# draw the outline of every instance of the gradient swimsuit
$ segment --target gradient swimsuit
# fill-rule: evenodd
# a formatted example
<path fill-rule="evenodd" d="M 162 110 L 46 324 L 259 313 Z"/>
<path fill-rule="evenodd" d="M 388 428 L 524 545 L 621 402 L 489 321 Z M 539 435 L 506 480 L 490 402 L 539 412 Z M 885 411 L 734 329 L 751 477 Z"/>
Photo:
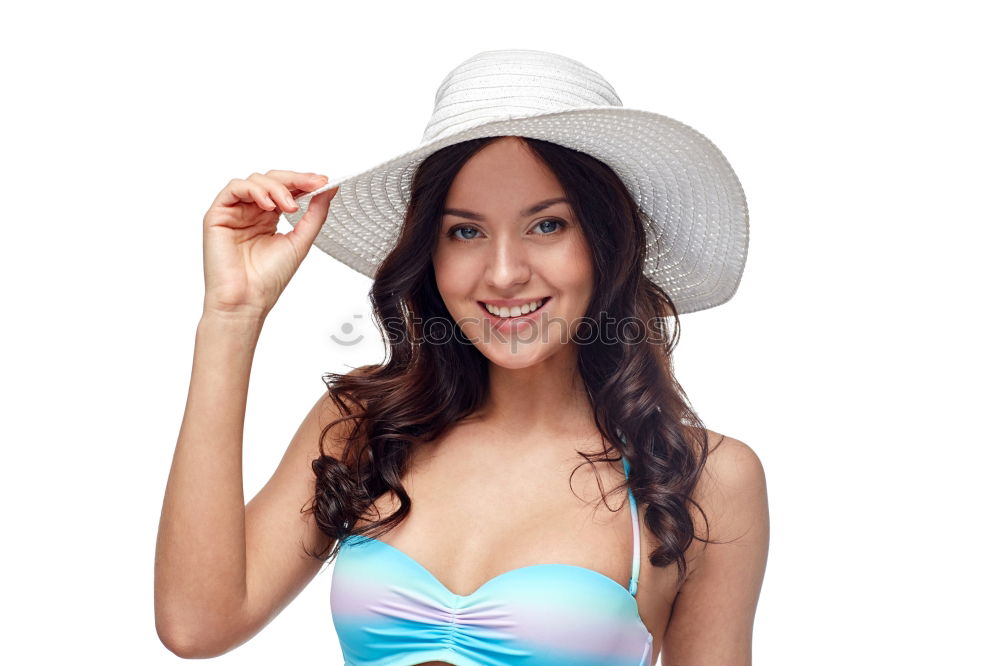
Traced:
<path fill-rule="evenodd" d="M 335 560 L 330 596 L 332 616 L 346 666 L 410 666 L 421 662 L 438 660 L 459 666 L 650 666 L 653 638 L 640 617 L 635 596 L 639 575 L 640 556 L 638 511 L 631 488 L 627 489 L 633 525 L 632 571 L 628 589 L 604 574 L 580 566 L 561 564 L 538 564 L 513 569 L 490 579 L 469 595 L 454 594 L 417 561 L 384 541 L 360 535 L 347 536 Z M 626 479 L 630 470 L 627 460 L 622 458 Z"/>

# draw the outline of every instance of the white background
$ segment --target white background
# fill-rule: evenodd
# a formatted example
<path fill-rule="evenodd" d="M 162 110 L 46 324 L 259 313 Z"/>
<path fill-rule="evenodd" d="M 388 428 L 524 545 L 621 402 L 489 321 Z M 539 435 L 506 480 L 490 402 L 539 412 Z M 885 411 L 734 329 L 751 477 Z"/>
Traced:
<path fill-rule="evenodd" d="M 771 549 L 754 632 L 756 664 L 999 664 L 990 636 L 997 624 L 997 445 L 991 409 L 996 400 L 995 256 L 998 237 L 997 23 L 976 3 L 647 3 L 259 3 L 236 3 L 21 3 L 2 20 L 4 232 L 0 254 L 6 312 L 3 336 L 2 590 L 3 660 L 8 663 L 161 664 L 180 660 L 158 642 L 153 621 L 153 556 L 162 495 L 186 399 L 195 330 L 202 304 L 201 223 L 207 206 L 229 179 L 275 168 L 343 175 L 362 171 L 417 145 L 443 75 L 475 52 L 500 48 L 548 49 L 580 60 L 609 79 L 626 105 L 661 112 L 697 128 L 721 148 L 743 181 L 750 212 L 750 258 L 737 296 L 720 308 L 683 316 L 678 376 L 708 427 L 749 443 L 766 466 L 772 525 Z M 371 281 L 313 248 L 267 321 L 255 355 L 245 433 L 245 489 L 247 500 L 264 484 L 322 385 L 321 374 L 381 359 L 365 296 Z M 342 663 L 328 612 L 329 566 L 284 612 L 252 640 L 216 661 L 231 664 Z M 327 337 L 356 313 L 370 344 L 340 348 Z"/>

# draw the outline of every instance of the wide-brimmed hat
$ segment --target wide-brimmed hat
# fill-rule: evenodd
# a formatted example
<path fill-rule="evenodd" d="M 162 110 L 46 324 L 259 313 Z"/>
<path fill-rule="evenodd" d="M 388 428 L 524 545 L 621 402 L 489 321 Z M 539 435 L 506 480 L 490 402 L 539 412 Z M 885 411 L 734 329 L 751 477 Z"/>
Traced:
<path fill-rule="evenodd" d="M 742 276 L 748 249 L 748 210 L 742 186 L 725 156 L 709 139 L 687 125 L 658 113 L 624 107 L 614 89 L 601 75 L 572 58 L 536 50 L 493 50 L 476 54 L 453 69 L 438 88 L 432 113 L 419 146 L 354 176 L 329 181 L 327 185 L 297 198 L 300 210 L 284 216 L 294 226 L 306 212 L 310 198 L 334 187 L 340 188 L 330 203 L 328 217 L 312 244 L 370 278 L 398 239 L 409 199 L 412 176 L 422 161 L 438 149 L 474 138 L 511 135 L 540 139 L 584 152 L 603 162 L 617 173 L 645 215 L 649 247 L 644 272 L 671 296 L 678 313 L 699 311 L 722 304 L 733 296 Z"/>

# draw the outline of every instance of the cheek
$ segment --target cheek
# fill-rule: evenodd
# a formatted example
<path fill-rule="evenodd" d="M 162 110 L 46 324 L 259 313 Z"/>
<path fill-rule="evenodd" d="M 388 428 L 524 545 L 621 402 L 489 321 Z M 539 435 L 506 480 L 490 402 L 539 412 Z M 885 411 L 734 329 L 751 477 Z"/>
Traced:
<path fill-rule="evenodd" d="M 590 255 L 586 243 L 581 240 L 568 246 L 558 259 L 558 269 L 557 274 L 567 289 L 582 293 L 589 294 L 592 288 L 592 269 Z"/>
<path fill-rule="evenodd" d="M 452 296 L 460 295 L 468 291 L 470 286 L 473 282 L 473 276 L 472 267 L 459 256 L 450 253 L 446 250 L 442 250 L 435 254 L 433 263 L 438 289 L 442 296 L 446 299 Z"/>

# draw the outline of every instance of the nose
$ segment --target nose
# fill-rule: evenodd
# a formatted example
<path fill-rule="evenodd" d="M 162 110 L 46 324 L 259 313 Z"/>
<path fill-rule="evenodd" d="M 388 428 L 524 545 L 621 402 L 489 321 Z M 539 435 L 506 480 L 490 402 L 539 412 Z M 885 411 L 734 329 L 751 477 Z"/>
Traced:
<path fill-rule="evenodd" d="M 485 279 L 488 285 L 499 291 L 508 290 L 528 282 L 531 274 L 530 257 L 527 251 L 517 239 L 503 237 L 495 242 L 487 259 L 487 264 L 485 268 Z"/>

